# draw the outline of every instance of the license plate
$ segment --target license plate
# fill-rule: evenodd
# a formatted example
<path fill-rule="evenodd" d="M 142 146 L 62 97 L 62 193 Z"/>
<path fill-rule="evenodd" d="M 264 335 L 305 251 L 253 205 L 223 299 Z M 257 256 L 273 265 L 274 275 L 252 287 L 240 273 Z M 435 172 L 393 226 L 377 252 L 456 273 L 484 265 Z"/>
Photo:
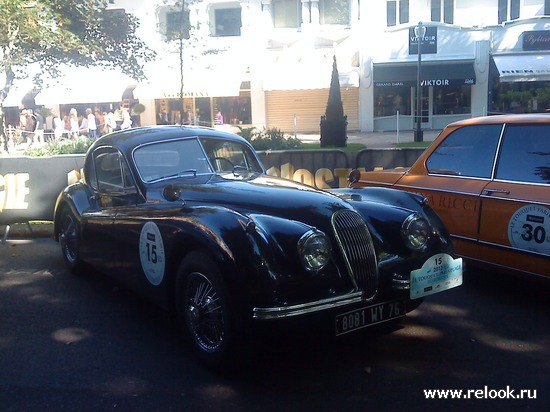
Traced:
<path fill-rule="evenodd" d="M 340 335 L 375 324 L 387 321 L 405 316 L 406 312 L 406 305 L 405 300 L 397 300 L 395 301 L 387 302 L 362 308 L 342 314 L 336 316 L 335 322 L 336 330 L 336 335 Z"/>
<path fill-rule="evenodd" d="M 411 279 L 410 298 L 415 299 L 433 294 L 462 285 L 462 259 L 453 259 L 449 254 L 437 254 L 429 259 L 423 264 L 422 268 L 411 272 Z"/>

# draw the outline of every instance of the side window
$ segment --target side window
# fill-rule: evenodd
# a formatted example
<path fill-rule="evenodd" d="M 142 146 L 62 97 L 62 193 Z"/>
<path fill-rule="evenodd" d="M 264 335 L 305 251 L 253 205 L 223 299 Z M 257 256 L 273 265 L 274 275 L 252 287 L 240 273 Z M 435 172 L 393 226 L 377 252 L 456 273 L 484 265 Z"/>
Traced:
<path fill-rule="evenodd" d="M 502 127 L 501 125 L 477 125 L 463 127 L 450 134 L 436 149 L 429 157 L 426 164 L 429 173 L 482 178 L 491 178 L 491 174 L 496 150 Z"/>
<path fill-rule="evenodd" d="M 496 179 L 510 181 L 534 183 L 550 184 L 550 125 L 507 125 L 504 136 L 496 172 Z"/>
<path fill-rule="evenodd" d="M 97 187 L 100 192 L 109 193 L 125 193 L 125 189 L 132 188 L 134 187 L 132 178 L 127 167 L 124 166 L 125 163 L 116 149 L 112 148 L 101 148 L 94 153 L 94 162 L 97 180 Z"/>

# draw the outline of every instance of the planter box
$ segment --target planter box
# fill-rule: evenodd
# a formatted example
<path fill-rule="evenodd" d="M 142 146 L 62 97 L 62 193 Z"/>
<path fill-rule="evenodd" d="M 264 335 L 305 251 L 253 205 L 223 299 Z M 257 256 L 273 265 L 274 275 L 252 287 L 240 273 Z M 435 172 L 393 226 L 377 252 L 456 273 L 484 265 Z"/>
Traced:
<path fill-rule="evenodd" d="M 347 119 L 345 118 L 338 120 L 327 120 L 322 118 L 320 124 L 320 143 L 321 147 L 331 146 L 342 147 L 346 147 L 347 137 Z"/>

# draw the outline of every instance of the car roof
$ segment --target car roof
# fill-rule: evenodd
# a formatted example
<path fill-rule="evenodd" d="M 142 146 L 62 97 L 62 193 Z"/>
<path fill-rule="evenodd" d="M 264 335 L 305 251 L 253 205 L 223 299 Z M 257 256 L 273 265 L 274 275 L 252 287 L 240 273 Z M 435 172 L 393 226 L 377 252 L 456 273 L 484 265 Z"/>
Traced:
<path fill-rule="evenodd" d="M 447 127 L 453 128 L 474 125 L 486 124 L 521 123 L 546 123 L 550 122 L 550 113 L 548 114 L 511 114 L 477 117 L 471 118 L 450 123 Z"/>
<path fill-rule="evenodd" d="M 123 152 L 131 152 L 134 148 L 146 143 L 154 141 L 168 140 L 173 138 L 192 137 L 198 136 L 202 137 L 206 136 L 229 139 L 247 143 L 245 139 L 234 134 L 209 128 L 193 126 L 178 126 L 165 125 L 161 126 L 150 126 L 133 128 L 114 132 L 106 135 L 96 140 L 88 150 L 92 151 L 99 146 L 116 146 Z"/>

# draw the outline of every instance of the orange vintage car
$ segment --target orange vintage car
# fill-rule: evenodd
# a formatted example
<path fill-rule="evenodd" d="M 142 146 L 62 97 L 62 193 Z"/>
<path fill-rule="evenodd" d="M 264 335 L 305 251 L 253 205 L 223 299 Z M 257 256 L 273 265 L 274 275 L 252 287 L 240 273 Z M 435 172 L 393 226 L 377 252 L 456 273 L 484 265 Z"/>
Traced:
<path fill-rule="evenodd" d="M 473 264 L 480 263 L 502 271 L 539 276 L 550 280 L 550 114 L 526 114 L 520 115 L 505 115 L 474 118 L 449 124 L 410 168 L 368 172 L 352 171 L 349 177 L 349 186 L 355 188 L 369 186 L 386 186 L 422 194 L 441 217 L 452 236 L 456 252 Z"/>

